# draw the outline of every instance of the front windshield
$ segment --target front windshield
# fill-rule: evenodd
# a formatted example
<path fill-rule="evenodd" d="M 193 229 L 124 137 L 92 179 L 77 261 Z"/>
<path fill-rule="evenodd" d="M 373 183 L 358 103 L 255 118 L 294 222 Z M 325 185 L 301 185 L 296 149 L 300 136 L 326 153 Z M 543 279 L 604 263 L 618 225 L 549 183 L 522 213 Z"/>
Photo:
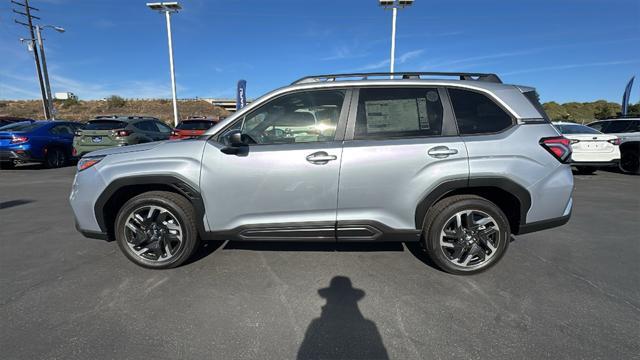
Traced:
<path fill-rule="evenodd" d="M 594 129 L 583 125 L 575 124 L 563 124 L 561 125 L 555 125 L 556 128 L 563 134 L 600 134 L 602 133 Z"/>

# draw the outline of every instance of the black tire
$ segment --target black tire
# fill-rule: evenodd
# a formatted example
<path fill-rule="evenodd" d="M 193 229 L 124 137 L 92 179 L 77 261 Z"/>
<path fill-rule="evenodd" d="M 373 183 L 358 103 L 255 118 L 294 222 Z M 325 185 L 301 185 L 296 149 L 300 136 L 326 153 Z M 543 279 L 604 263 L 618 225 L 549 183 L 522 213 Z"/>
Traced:
<path fill-rule="evenodd" d="M 487 270 L 498 262 L 507 250 L 510 240 L 511 234 L 508 220 L 500 208 L 493 203 L 484 198 L 473 195 L 456 195 L 444 199 L 435 204 L 426 214 L 424 224 L 422 237 L 423 245 L 428 255 L 435 264 L 443 270 L 449 273 L 459 275 L 468 275 L 478 273 Z M 495 252 L 486 262 L 473 266 L 462 266 L 458 265 L 448 258 L 440 244 L 440 235 L 449 220 L 459 212 L 467 210 L 479 211 L 487 214 L 494 219 L 499 229 L 495 234 L 495 240 L 497 244 Z"/>
<path fill-rule="evenodd" d="M 121 250 L 129 260 L 140 266 L 153 269 L 167 269 L 176 267 L 182 264 L 189 259 L 197 248 L 199 241 L 197 229 L 195 212 L 193 207 L 187 199 L 180 195 L 175 193 L 162 191 L 150 191 L 134 197 L 126 202 L 119 211 L 116 218 L 114 231 L 116 240 Z M 145 206 L 159 206 L 169 211 L 181 227 L 182 236 L 182 240 L 175 253 L 168 259 L 164 261 L 150 260 L 136 254 L 129 244 L 127 237 L 125 227 L 128 218 L 135 210 Z"/>
<path fill-rule="evenodd" d="M 0 169 L 6 169 L 4 170 L 14 169 L 15 167 L 15 163 L 12 161 L 2 161 L 4 162 L 0 162 Z"/>
<path fill-rule="evenodd" d="M 50 168 L 57 168 L 62 167 L 66 165 L 68 161 L 68 157 L 62 149 L 56 148 L 50 148 L 47 152 L 44 163 L 45 167 Z"/>
<path fill-rule="evenodd" d="M 598 169 L 597 167 L 581 166 L 576 166 L 577 172 L 578 174 L 585 175 L 590 175 L 596 172 Z"/>
<path fill-rule="evenodd" d="M 625 172 L 635 174 L 640 174 L 640 157 L 638 151 L 634 149 L 627 149 L 622 151 L 621 158 L 619 166 L 622 171 Z"/>

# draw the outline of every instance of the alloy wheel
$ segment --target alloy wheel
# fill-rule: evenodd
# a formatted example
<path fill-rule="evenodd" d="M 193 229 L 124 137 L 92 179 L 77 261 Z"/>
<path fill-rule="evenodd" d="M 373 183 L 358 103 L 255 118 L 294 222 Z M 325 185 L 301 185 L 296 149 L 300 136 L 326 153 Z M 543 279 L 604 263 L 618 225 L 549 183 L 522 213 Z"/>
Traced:
<path fill-rule="evenodd" d="M 148 261 L 159 262 L 164 262 L 172 258 L 178 254 L 183 244 L 183 231 L 182 226 L 175 215 L 165 208 L 157 205 L 147 205 L 138 208 L 131 212 L 127 218 L 125 224 L 124 233 L 127 245 L 135 255 Z"/>
<path fill-rule="evenodd" d="M 440 235 L 440 248 L 447 260 L 459 267 L 472 268 L 480 267 L 488 262 L 497 253 L 500 237 L 500 229 L 495 219 L 483 211 L 477 210 L 465 210 L 456 213 L 446 221 Z"/>

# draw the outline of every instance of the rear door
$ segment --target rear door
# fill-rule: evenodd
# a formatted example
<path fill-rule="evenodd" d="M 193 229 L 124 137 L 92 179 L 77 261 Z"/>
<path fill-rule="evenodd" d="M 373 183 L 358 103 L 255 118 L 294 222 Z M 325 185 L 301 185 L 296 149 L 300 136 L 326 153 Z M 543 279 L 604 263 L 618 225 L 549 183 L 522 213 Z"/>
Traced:
<path fill-rule="evenodd" d="M 420 232 L 417 228 L 416 212 L 419 202 L 435 187 L 448 180 L 466 181 L 468 177 L 467 149 L 457 133 L 446 90 L 434 87 L 406 87 L 386 88 L 361 88 L 354 96 L 353 102 L 358 104 L 351 107 L 342 156 L 338 199 L 337 234 L 339 241 L 365 240 L 417 240 Z"/>

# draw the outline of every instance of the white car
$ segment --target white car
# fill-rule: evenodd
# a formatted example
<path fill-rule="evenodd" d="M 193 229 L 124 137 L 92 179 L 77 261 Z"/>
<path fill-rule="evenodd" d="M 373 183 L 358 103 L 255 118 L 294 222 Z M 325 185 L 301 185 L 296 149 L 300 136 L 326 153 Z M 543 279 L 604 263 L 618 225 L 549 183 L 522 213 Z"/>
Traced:
<path fill-rule="evenodd" d="M 614 135 L 608 135 L 587 126 L 569 122 L 554 122 L 553 124 L 563 136 L 570 140 L 572 149 L 572 160 L 571 164 L 576 167 L 579 173 L 584 174 L 590 174 L 596 171 L 600 167 L 617 165 L 620 160 L 620 138 Z"/>

